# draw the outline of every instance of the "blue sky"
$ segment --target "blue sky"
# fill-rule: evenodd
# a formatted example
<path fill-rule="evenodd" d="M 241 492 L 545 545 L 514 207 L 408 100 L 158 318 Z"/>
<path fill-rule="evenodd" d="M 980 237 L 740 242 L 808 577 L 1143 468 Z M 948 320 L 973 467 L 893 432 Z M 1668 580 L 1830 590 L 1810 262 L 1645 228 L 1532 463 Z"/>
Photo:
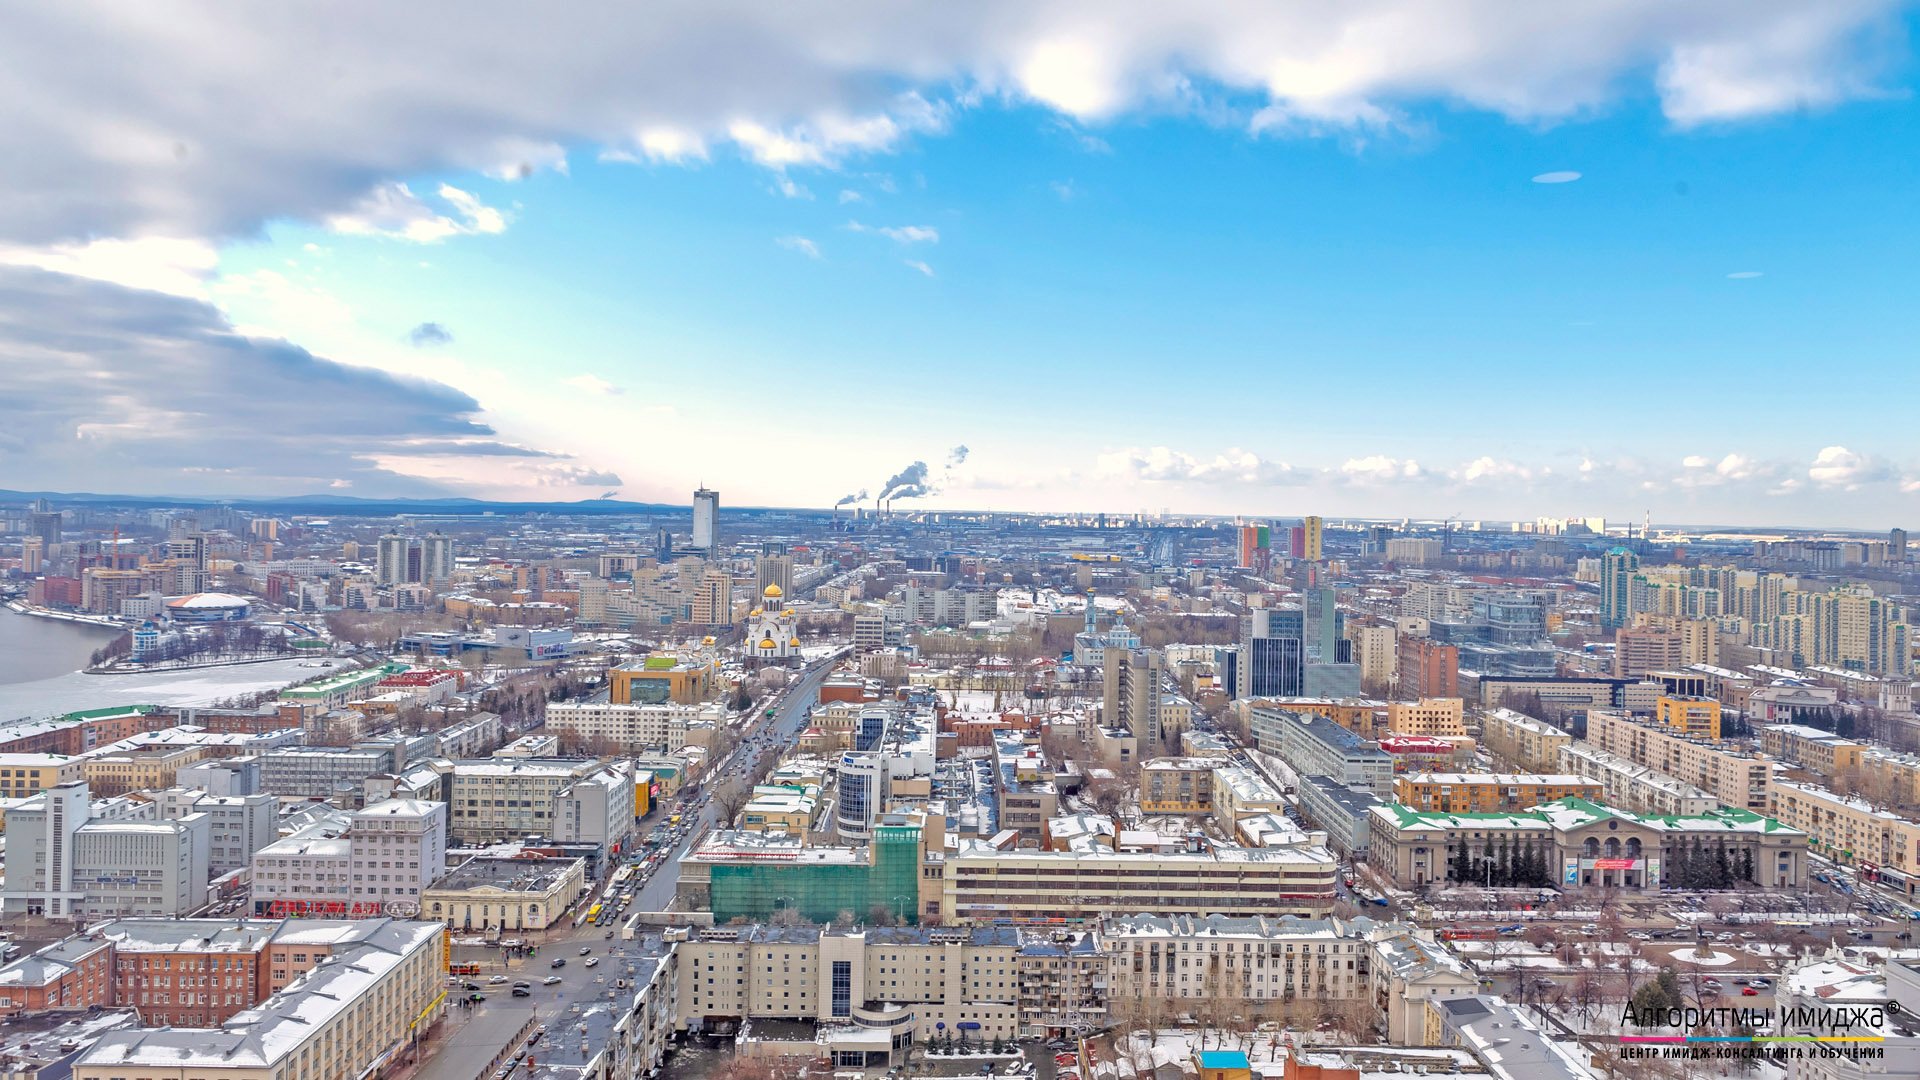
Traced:
<path fill-rule="evenodd" d="M 1023 67 L 987 92 L 891 74 L 894 126 L 879 138 L 804 122 L 783 128 L 530 141 L 520 179 L 477 167 L 372 169 L 363 194 L 195 234 L 218 261 L 187 263 L 180 294 L 211 303 L 244 332 L 473 396 L 475 418 L 529 458 L 380 453 L 372 473 L 286 480 L 371 495 L 429 485 L 479 495 L 682 500 L 698 481 L 720 488 L 732 504 L 825 505 L 923 459 L 938 477 L 925 506 L 1531 518 L 1536 515 L 1886 527 L 1920 502 L 1920 450 L 1884 400 L 1912 396 L 1915 329 L 1916 121 L 1906 23 L 1867 4 L 1804 57 L 1745 59 L 1688 84 L 1700 47 L 1648 37 L 1687 62 L 1579 54 L 1543 75 L 1505 51 L 1463 67 L 1432 93 L 1399 90 L 1392 63 L 1419 68 L 1418 46 L 1395 41 L 1372 88 L 1304 101 L 1196 80 L 1170 96 Z M 451 339 L 416 347 L 408 334 L 426 322 Z M 1753 82 L 1778 66 L 1789 86 Z"/>

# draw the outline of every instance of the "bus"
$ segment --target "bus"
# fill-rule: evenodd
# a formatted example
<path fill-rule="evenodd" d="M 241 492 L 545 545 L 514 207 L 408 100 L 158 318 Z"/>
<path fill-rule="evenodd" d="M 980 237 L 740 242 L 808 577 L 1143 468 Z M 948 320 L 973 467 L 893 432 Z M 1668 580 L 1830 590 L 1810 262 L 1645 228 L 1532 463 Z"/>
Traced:
<path fill-rule="evenodd" d="M 597 921 L 603 910 L 603 905 L 600 903 L 596 903 L 591 906 L 588 912 L 587 918 L 589 922 Z"/>

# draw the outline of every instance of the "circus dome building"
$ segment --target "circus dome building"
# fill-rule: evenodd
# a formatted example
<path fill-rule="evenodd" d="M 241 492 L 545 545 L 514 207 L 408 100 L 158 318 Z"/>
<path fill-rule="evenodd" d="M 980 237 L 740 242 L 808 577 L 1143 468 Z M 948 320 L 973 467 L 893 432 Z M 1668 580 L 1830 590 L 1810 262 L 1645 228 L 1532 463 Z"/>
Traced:
<path fill-rule="evenodd" d="M 250 603 L 246 598 L 222 593 L 203 592 L 168 599 L 165 604 L 168 617 L 176 623 L 212 623 L 244 620 L 250 615 Z"/>
<path fill-rule="evenodd" d="M 750 612 L 744 644 L 749 660 L 756 663 L 786 663 L 800 658 L 801 648 L 794 611 L 786 605 L 783 591 L 777 584 L 769 584 L 762 592 L 759 605 Z"/>

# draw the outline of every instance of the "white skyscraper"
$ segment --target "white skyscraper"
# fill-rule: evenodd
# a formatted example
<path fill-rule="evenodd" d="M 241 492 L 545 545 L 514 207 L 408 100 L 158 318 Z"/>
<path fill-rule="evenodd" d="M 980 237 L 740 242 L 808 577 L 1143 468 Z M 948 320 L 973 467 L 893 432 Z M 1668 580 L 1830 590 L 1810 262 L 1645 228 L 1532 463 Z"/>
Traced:
<path fill-rule="evenodd" d="M 703 487 L 696 490 L 693 497 L 693 519 L 691 547 L 704 553 L 712 552 L 717 545 L 718 492 Z"/>
<path fill-rule="evenodd" d="M 408 579 L 409 550 L 410 546 L 408 536 L 389 534 L 380 537 L 377 544 L 376 573 L 378 583 L 384 585 L 406 583 Z"/>
<path fill-rule="evenodd" d="M 423 553 L 421 562 L 423 583 L 436 585 L 443 584 L 450 580 L 454 569 L 454 552 L 452 539 L 436 532 L 426 537 L 422 542 Z"/>

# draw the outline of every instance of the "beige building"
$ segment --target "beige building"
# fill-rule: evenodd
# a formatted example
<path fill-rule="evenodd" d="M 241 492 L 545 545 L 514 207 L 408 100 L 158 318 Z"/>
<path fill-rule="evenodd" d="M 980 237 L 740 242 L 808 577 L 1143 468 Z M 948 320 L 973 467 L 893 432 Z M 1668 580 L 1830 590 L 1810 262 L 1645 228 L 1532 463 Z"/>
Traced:
<path fill-rule="evenodd" d="M 481 856 L 469 860 L 426 888 L 421 901 L 422 917 L 437 920 L 459 931 L 497 931 L 544 930 L 560 921 L 569 907 L 585 892 L 585 861 L 580 859 L 524 858 Z"/>
<path fill-rule="evenodd" d="M 1820 787 L 1776 780 L 1772 786 L 1772 812 L 1780 821 L 1807 834 L 1814 849 L 1829 858 L 1879 870 L 1887 881 L 1911 895 L 1920 884 L 1920 824 L 1888 811 L 1876 809 L 1862 800 L 1842 796 Z"/>
<path fill-rule="evenodd" d="M 109 1031 L 72 1063 L 74 1080 L 324 1080 L 367 1075 L 423 1039 L 444 1012 L 443 928 L 435 923 L 385 921 L 367 924 L 368 931 L 351 944 L 331 943 L 331 961 L 317 965 L 256 1006 L 231 1016 L 219 1029 L 161 1027 Z"/>
<path fill-rule="evenodd" d="M 1129 1003 L 1152 999 L 1244 1003 L 1302 998 L 1318 1002 L 1366 1000 L 1369 996 L 1369 947 L 1364 933 L 1372 920 L 1309 919 L 1142 913 L 1109 918 L 1101 923 L 1100 944 L 1109 962 L 1111 994 L 1116 1010 L 1129 1011 Z M 1250 1005 L 1241 1015 L 1254 1015 Z"/>
<path fill-rule="evenodd" d="M 1449 697 L 1423 699 L 1417 702 L 1396 702 L 1388 705 L 1388 728 L 1393 734 L 1438 737 L 1461 737 L 1467 734 L 1464 724 L 1462 699 Z"/>
<path fill-rule="evenodd" d="M 919 1041 L 944 1033 L 971 1032 L 974 1039 L 1010 1039 L 1019 1035 L 1018 932 L 1010 927 L 881 928 L 827 931 L 812 925 L 790 927 L 752 925 L 705 928 L 680 945 L 678 1027 L 707 1031 L 720 1024 L 752 1019 L 851 1024 L 891 1032 L 896 1039 Z"/>
<path fill-rule="evenodd" d="M 1229 847 L 1171 854 L 1086 850 L 1069 851 L 999 850 L 978 842 L 966 843 L 945 857 L 940 913 L 943 922 L 1075 918 L 1106 912 L 1149 910 L 1174 913 L 1323 917 L 1331 911 L 1338 861 L 1323 847 L 1252 849 Z"/>
<path fill-rule="evenodd" d="M 1741 809 L 1722 808 L 1696 818 L 1645 816 L 1572 798 L 1529 810 L 1499 813 L 1455 814 L 1419 811 L 1394 803 L 1370 809 L 1369 864 L 1405 888 L 1459 880 L 1458 853 L 1466 849 L 1470 884 L 1505 852 L 1544 861 L 1552 882 L 1562 889 L 1595 887 L 1650 891 L 1666 888 L 1734 888 L 1744 881 L 1770 888 L 1803 889 L 1808 876 L 1807 834 L 1773 819 Z M 1726 851 L 1726 880 L 1717 879 L 1721 851 Z"/>
<path fill-rule="evenodd" d="M 1360 667 L 1362 688 L 1376 688 L 1377 692 L 1384 692 L 1397 669 L 1395 653 L 1396 631 L 1391 625 L 1367 625 L 1348 623 L 1347 635 L 1351 643 L 1353 661 Z"/>
<path fill-rule="evenodd" d="M 1570 733 L 1511 709 L 1495 708 L 1487 711 L 1482 720 L 1481 744 L 1488 751 L 1520 770 L 1531 772 L 1551 772 L 1558 768 L 1560 750 L 1573 741 Z"/>
<path fill-rule="evenodd" d="M 1212 803 L 1214 816 L 1224 829 L 1230 830 L 1234 823 L 1246 818 L 1285 812 L 1283 794 L 1255 769 L 1240 767 L 1221 767 L 1212 773 Z"/>
<path fill-rule="evenodd" d="M 1642 722 L 1617 713 L 1596 710 L 1588 716 L 1587 741 L 1600 749 L 1654 769 L 1712 793 L 1724 805 L 1763 814 L 1769 810 L 1768 785 L 1776 766 L 1772 759 L 1727 745 L 1688 737 L 1654 723 Z"/>
<path fill-rule="evenodd" d="M 1155 757 L 1141 764 L 1139 801 L 1142 813 L 1154 816 L 1164 815 L 1203 816 L 1211 813 L 1213 804 L 1213 772 L 1227 763 L 1225 757 Z"/>
<path fill-rule="evenodd" d="M 58 754 L 36 753 L 0 753 L 0 799 L 22 799 L 61 784 L 83 779 L 83 759 Z"/>
<path fill-rule="evenodd" d="M 167 748 L 145 747 L 107 753 L 82 759 L 82 774 L 94 796 L 103 797 L 145 790 L 161 790 L 175 786 L 179 770 L 213 756 L 206 745 Z"/>
<path fill-rule="evenodd" d="M 1762 749 L 1770 756 L 1780 761 L 1800 766 L 1830 781 L 1839 774 L 1860 769 L 1869 747 L 1820 729 L 1794 724 L 1777 724 L 1761 727 L 1760 732 Z"/>
<path fill-rule="evenodd" d="M 720 703 L 685 705 L 670 702 L 655 704 L 617 704 L 607 701 L 551 702 L 545 711 L 545 728 L 550 734 L 575 737 L 589 745 L 600 744 L 626 752 L 651 751 L 671 752 L 686 746 L 689 727 L 704 724 L 724 725 L 728 714 Z"/>

